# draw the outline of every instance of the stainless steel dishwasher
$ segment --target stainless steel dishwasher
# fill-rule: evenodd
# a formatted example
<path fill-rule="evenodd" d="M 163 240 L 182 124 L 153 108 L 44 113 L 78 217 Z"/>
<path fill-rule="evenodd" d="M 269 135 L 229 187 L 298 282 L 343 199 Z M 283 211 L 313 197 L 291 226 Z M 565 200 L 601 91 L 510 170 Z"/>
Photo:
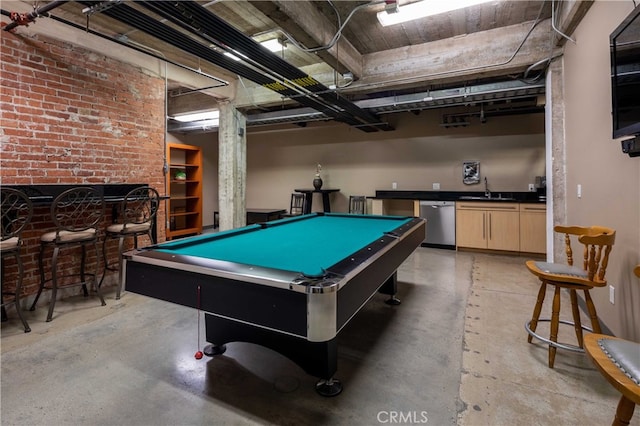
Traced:
<path fill-rule="evenodd" d="M 451 201 L 420 201 L 420 217 L 426 219 L 426 236 L 422 246 L 455 249 L 456 228 L 455 217 L 455 202 Z"/>

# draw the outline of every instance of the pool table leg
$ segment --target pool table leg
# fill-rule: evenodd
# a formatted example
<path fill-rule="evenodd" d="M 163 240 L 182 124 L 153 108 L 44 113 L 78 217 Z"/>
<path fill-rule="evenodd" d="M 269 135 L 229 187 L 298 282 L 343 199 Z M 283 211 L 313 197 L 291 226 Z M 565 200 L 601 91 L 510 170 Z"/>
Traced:
<path fill-rule="evenodd" d="M 226 345 L 219 345 L 211 344 L 204 347 L 203 351 L 204 355 L 211 357 L 224 354 L 226 351 Z"/>
<path fill-rule="evenodd" d="M 342 391 L 342 384 L 333 377 L 337 369 L 337 338 L 321 342 L 311 342 L 301 338 L 217 316 L 205 312 L 206 341 L 213 344 L 205 347 L 204 353 L 209 356 L 218 355 L 224 352 L 224 344 L 234 342 L 245 342 L 257 344 L 271 349 L 288 358 L 299 366 L 308 374 L 322 379 L 316 384 L 316 391 L 323 396 L 336 396 Z"/>
<path fill-rule="evenodd" d="M 397 292 L 397 271 L 395 271 L 380 288 L 379 291 L 380 293 L 390 295 L 390 298 L 385 301 L 386 304 L 391 305 L 398 305 L 402 302 L 397 298 L 395 296 Z"/>
<path fill-rule="evenodd" d="M 323 379 L 317 382 L 316 387 L 316 391 L 322 396 L 329 397 L 336 396 L 342 392 L 343 387 L 340 381 L 336 379 L 332 378 L 327 380 Z"/>

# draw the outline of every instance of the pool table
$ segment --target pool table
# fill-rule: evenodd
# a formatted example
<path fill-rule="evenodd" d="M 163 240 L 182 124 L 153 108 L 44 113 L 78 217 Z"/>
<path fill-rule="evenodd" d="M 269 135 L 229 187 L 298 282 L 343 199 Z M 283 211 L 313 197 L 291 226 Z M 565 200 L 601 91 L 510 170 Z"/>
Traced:
<path fill-rule="evenodd" d="M 424 240 L 425 224 L 423 219 L 411 217 L 314 213 L 216 233 L 206 234 L 154 245 L 125 253 L 123 263 L 126 289 L 132 292 L 202 310 L 205 314 L 206 340 L 212 344 L 205 349 L 205 354 L 211 356 L 223 353 L 227 343 L 240 341 L 254 343 L 273 349 L 295 362 L 309 374 L 320 378 L 316 390 L 323 396 L 337 395 L 342 389 L 341 383 L 333 377 L 337 369 L 337 334 L 377 291 L 391 295 L 387 303 L 396 304 L 396 269 Z"/>

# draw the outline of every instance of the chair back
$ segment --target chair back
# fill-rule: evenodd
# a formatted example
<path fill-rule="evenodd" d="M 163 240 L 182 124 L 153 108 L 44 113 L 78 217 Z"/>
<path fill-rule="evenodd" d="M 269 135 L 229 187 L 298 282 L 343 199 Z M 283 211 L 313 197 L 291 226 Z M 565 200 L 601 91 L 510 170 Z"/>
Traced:
<path fill-rule="evenodd" d="M 91 187 L 75 187 L 63 192 L 55 198 L 51 206 L 51 217 L 56 229 L 56 240 L 61 231 L 75 232 L 84 231 L 96 227 L 103 217 L 105 205 L 102 194 L 95 188 Z"/>
<path fill-rule="evenodd" d="M 291 198 L 289 214 L 292 215 L 300 215 L 304 213 L 305 194 L 299 193 L 292 193 Z"/>
<path fill-rule="evenodd" d="M 23 230 L 32 218 L 33 212 L 33 208 L 31 200 L 21 191 L 11 188 L 1 188 L 1 241 L 5 241 L 14 238 L 20 239 Z"/>
<path fill-rule="evenodd" d="M 366 206 L 366 196 L 353 196 L 353 195 L 349 197 L 349 214 L 365 214 Z"/>
<path fill-rule="evenodd" d="M 571 244 L 571 236 L 577 236 L 578 241 L 583 245 L 583 260 L 582 269 L 587 272 L 587 278 L 591 285 L 600 287 L 606 285 L 605 275 L 610 252 L 615 241 L 615 230 L 606 227 L 598 226 L 585 227 L 573 226 L 555 226 L 554 231 L 565 234 L 565 251 L 567 258 L 567 262 L 571 267 L 574 264 L 573 251 Z"/>
<path fill-rule="evenodd" d="M 151 224 L 157 213 L 160 199 L 159 194 L 154 188 L 146 186 L 137 188 L 129 192 L 125 197 L 120 206 L 119 215 L 118 219 L 123 225 L 123 231 L 126 231 L 127 226 L 134 225 Z"/>

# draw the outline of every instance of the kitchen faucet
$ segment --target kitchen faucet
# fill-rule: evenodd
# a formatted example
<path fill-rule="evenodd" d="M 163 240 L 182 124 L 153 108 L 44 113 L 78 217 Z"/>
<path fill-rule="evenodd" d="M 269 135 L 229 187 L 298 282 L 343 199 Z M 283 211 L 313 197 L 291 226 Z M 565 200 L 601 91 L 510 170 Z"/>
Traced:
<path fill-rule="evenodd" d="M 488 184 L 488 180 L 486 176 L 484 177 L 485 189 L 485 197 L 490 198 L 491 198 L 491 191 L 489 189 Z"/>

